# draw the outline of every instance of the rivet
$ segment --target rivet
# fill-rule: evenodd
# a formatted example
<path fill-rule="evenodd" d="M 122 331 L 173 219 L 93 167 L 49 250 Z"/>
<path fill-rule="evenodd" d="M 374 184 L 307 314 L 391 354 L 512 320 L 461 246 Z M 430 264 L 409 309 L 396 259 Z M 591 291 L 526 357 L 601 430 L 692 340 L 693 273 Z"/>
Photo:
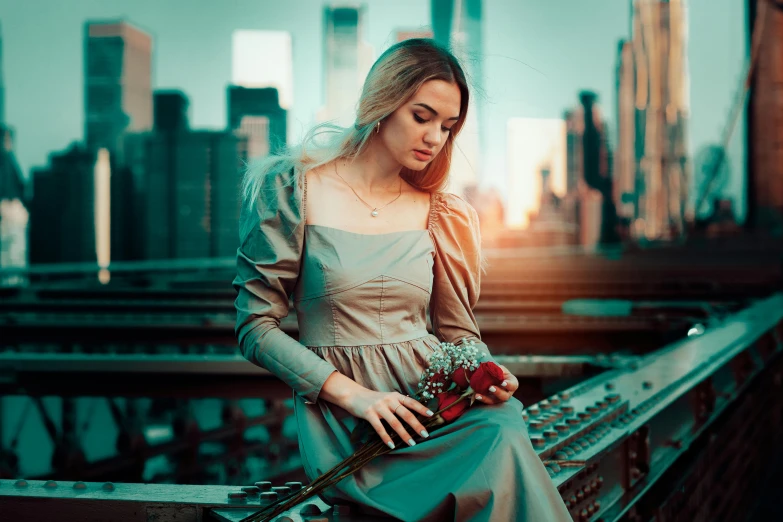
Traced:
<path fill-rule="evenodd" d="M 262 502 L 265 501 L 276 501 L 278 498 L 278 493 L 274 491 L 265 491 L 260 494 L 260 499 Z"/>
<path fill-rule="evenodd" d="M 265 491 L 271 491 L 272 487 L 272 483 L 269 481 L 260 481 L 254 483 L 254 486 L 258 487 L 260 491 L 264 492 Z"/>
<path fill-rule="evenodd" d="M 47 480 L 44 484 L 44 487 L 47 488 L 52 489 L 57 488 L 58 485 L 56 481 L 51 480 Z"/>
<path fill-rule="evenodd" d="M 87 487 L 85 483 L 80 481 L 78 481 L 73 484 L 73 489 L 78 490 L 82 490 L 87 488 L 85 487 Z"/>
<path fill-rule="evenodd" d="M 241 490 L 245 492 L 250 496 L 256 496 L 260 493 L 260 489 L 256 486 L 246 486 L 241 488 Z"/>
<path fill-rule="evenodd" d="M 107 482 L 102 485 L 102 489 L 105 491 L 113 491 L 116 489 L 115 488 L 114 484 L 110 482 Z"/>
<path fill-rule="evenodd" d="M 14 485 L 17 487 L 21 488 L 26 487 L 29 485 L 27 481 L 24 479 L 20 479 L 16 481 Z"/>
<path fill-rule="evenodd" d="M 290 494 L 291 492 L 291 488 L 286 486 L 280 486 L 278 487 L 273 487 L 272 490 L 273 491 L 277 492 L 280 496 L 284 497 Z"/>
<path fill-rule="evenodd" d="M 243 491 L 236 491 L 234 492 L 229 492 L 227 496 L 229 500 L 234 501 L 245 501 L 247 498 L 247 493 Z"/>
<path fill-rule="evenodd" d="M 309 516 L 320 515 L 321 511 L 316 504 L 305 504 L 300 511 L 301 515 Z"/>

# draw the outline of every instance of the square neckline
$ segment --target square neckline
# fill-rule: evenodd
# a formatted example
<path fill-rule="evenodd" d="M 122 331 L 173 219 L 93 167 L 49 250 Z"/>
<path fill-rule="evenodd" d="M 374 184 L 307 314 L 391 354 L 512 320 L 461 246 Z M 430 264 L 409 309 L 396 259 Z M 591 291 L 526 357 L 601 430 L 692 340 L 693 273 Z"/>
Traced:
<path fill-rule="evenodd" d="M 429 207 L 427 215 L 427 221 L 426 228 L 422 229 L 411 229 L 388 232 L 380 233 L 366 233 L 354 232 L 349 230 L 323 225 L 306 223 L 307 214 L 306 213 L 307 185 L 306 171 L 302 176 L 304 179 L 304 185 L 303 202 L 304 200 L 303 212 L 305 223 L 305 228 L 310 227 L 320 228 L 337 231 L 342 233 L 365 237 L 380 236 L 385 236 L 402 233 L 425 232 L 429 233 L 431 231 L 432 217 L 434 209 L 435 199 L 435 192 L 429 192 Z"/>

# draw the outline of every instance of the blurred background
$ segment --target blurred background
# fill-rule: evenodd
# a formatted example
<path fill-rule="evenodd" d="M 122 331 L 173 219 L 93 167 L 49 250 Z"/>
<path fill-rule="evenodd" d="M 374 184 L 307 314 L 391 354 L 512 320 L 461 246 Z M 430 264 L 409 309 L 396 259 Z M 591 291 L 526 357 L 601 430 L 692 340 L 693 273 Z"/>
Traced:
<path fill-rule="evenodd" d="M 246 162 L 298 141 L 313 124 L 329 120 L 351 126 L 362 83 L 373 62 L 390 44 L 420 36 L 453 46 L 473 87 L 469 116 L 454 153 L 450 190 L 466 198 L 479 212 L 485 251 L 491 263 L 476 312 L 485 342 L 520 376 L 519 397 L 527 407 L 560 393 L 574 398 L 622 373 L 633 384 L 674 378 L 674 372 L 659 372 L 645 382 L 644 363 L 671 353 L 671 347 L 716 332 L 707 345 L 679 361 L 699 368 L 722 350 L 736 350 L 738 340 L 721 329 L 738 318 L 768 317 L 768 323 L 746 326 L 756 334 L 742 349 L 756 349 L 760 338 L 780 349 L 779 301 L 783 220 L 783 8 L 779 0 L 375 0 L 362 2 L 231 0 L 0 0 L 0 478 L 241 485 L 258 480 L 303 481 L 289 388 L 238 356 L 233 333 L 233 267 L 238 242 L 239 184 Z M 609 503 L 594 499 L 586 519 L 608 513 L 625 491 L 626 508 L 639 500 L 629 470 Z M 733 373 L 734 391 L 723 391 L 727 411 L 745 411 L 735 402 L 748 375 Z M 647 466 L 619 465 L 651 478 L 655 452 L 648 447 Z M 575 484 L 548 466 L 566 500 Z M 662 412 L 666 426 L 707 422 Z M 569 427 L 541 437 L 541 456 Z M 759 376 L 781 366 L 765 356 L 755 365 Z M 778 402 L 768 420 L 767 432 L 782 427 Z M 298 327 L 293 312 L 281 326 L 296 338 Z M 657 493 L 650 506 L 673 505 L 669 493 Z M 736 494 L 738 511 L 758 496 Z M 568 502 L 576 520 L 586 505 Z M 669 389 L 675 402 L 692 392 Z M 743 469 L 747 477 L 763 477 L 762 469 Z"/>

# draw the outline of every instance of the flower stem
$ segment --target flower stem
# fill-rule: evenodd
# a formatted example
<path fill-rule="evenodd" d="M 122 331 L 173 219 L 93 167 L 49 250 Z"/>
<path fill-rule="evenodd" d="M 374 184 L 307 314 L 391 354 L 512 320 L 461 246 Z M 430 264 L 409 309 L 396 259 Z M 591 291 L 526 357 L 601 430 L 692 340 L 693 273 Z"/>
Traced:
<path fill-rule="evenodd" d="M 366 443 L 351 455 L 299 491 L 276 501 L 257 512 L 241 520 L 241 522 L 267 522 L 299 503 L 310 498 L 354 473 L 376 457 L 394 451 L 379 439 L 374 441 Z M 444 408 L 434 413 L 424 425 L 427 428 L 444 424 L 444 420 L 440 414 L 460 402 L 465 400 L 474 393 L 469 387 L 458 399 Z M 401 442 L 399 435 L 395 432 L 391 437 L 393 441 Z"/>

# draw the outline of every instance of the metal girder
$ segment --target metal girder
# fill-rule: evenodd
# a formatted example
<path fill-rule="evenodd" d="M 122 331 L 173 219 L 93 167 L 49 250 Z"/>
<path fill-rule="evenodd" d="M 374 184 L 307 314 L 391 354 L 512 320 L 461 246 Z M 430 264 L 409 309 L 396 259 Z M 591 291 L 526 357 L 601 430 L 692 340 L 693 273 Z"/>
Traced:
<path fill-rule="evenodd" d="M 576 520 L 620 520 L 634 510 L 638 520 L 652 518 L 642 510 L 644 497 L 650 494 L 668 469 L 677 464 L 688 451 L 699 450 L 698 442 L 774 367 L 779 367 L 783 348 L 783 295 L 774 295 L 732 316 L 702 334 L 683 339 L 623 368 L 612 370 L 524 409 L 530 438 Z M 88 485 L 90 494 L 74 495 L 72 483 L 62 489 L 41 483 L 22 485 L 0 480 L 0 497 L 6 508 L 30 521 L 49 519 L 53 504 L 60 507 L 59 513 L 85 520 L 98 520 L 79 516 L 89 513 L 126 509 L 131 496 L 136 510 L 126 520 L 142 520 L 141 514 L 157 508 L 164 517 L 176 512 L 177 520 L 203 520 L 205 508 L 224 520 L 234 520 L 249 509 L 260 503 L 260 497 L 220 486 L 171 486 L 180 490 L 151 485 L 119 484 L 110 492 L 98 491 L 99 485 Z M 286 514 L 294 520 L 306 519 L 301 504 Z M 60 499 L 59 503 L 34 502 L 41 498 Z M 312 509 L 312 517 L 321 516 L 321 506 Z M 779 388 L 782 378 L 766 379 Z M 341 520 L 357 520 L 348 514 Z M 779 389 L 773 399 L 780 401 Z M 232 493 L 235 500 L 226 498 Z"/>

